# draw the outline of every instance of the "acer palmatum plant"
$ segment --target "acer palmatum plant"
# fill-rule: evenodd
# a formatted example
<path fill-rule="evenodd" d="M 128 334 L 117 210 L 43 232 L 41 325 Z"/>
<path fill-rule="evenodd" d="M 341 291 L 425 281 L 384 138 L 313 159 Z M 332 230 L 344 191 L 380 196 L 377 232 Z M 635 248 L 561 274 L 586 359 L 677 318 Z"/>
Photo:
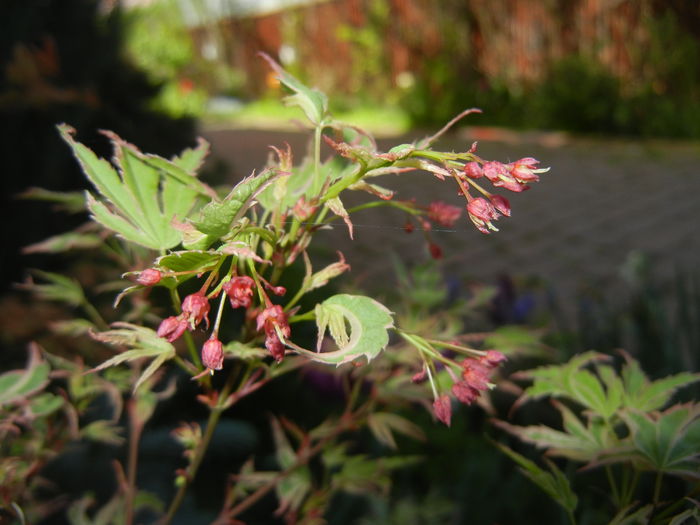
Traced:
<path fill-rule="evenodd" d="M 311 126 L 311 154 L 296 165 L 289 145 L 273 146 L 274 160 L 221 195 L 196 177 L 209 148 L 205 141 L 170 160 L 142 152 L 112 132 L 104 132 L 115 148 L 112 162 L 102 159 L 74 138 L 74 130 L 63 124 L 58 128 L 95 190 L 84 195 L 93 222 L 82 230 L 47 240 L 32 250 L 57 251 L 82 247 L 105 250 L 121 265 L 128 284 L 115 296 L 120 318 L 104 320 L 107 315 L 93 306 L 77 283 L 60 275 L 42 272 L 36 274 L 45 284 L 29 282 L 26 286 L 43 297 L 61 300 L 82 309 L 87 318 L 63 323 L 63 330 L 86 334 L 111 348 L 114 355 L 91 369 L 70 369 L 69 377 L 91 378 L 104 371 L 129 369 L 115 385 L 119 413 L 123 396 L 128 419 L 128 461 L 116 467 L 119 491 L 100 512 L 123 512 L 124 523 L 132 523 L 141 503 L 162 512 L 161 523 L 171 523 L 194 480 L 222 412 L 283 374 L 312 362 L 337 367 L 345 378 L 345 409 L 313 429 L 302 429 L 290 421 L 271 417 L 272 434 L 277 450 L 278 472 L 257 472 L 252 462 L 233 475 L 217 523 L 229 523 L 270 491 L 276 491 L 280 514 L 291 520 L 320 514 L 338 489 L 373 490 L 397 464 L 351 454 L 343 442 L 347 433 L 367 425 L 380 442 L 395 447 L 394 433 L 421 437 L 420 427 L 389 410 L 406 402 L 422 402 L 444 424 L 450 425 L 453 399 L 470 405 L 495 386 L 490 378 L 505 358 L 497 349 L 478 348 L 461 338 L 457 323 L 438 320 L 415 330 L 400 326 L 391 310 L 370 296 L 342 293 L 309 305 L 309 294 L 351 269 L 341 253 L 335 263 L 317 269 L 308 251 L 316 231 L 340 220 L 353 238 L 353 212 L 372 207 L 393 207 L 406 213 L 406 229 L 451 226 L 462 217 L 462 209 L 442 202 L 395 201 L 393 191 L 374 183 L 380 175 L 420 171 L 463 195 L 466 214 L 481 232 L 497 231 L 494 220 L 511 214 L 510 202 L 493 188 L 521 193 L 544 171 L 529 157 L 509 164 L 479 158 L 476 143 L 463 152 L 442 152 L 432 148 L 442 134 L 460 119 L 479 110 L 465 110 L 433 136 L 380 153 L 370 134 L 332 119 L 325 95 L 304 85 L 263 54 L 283 86 L 292 92 L 286 101 L 302 110 Z M 163 385 L 177 367 L 200 385 L 198 399 L 210 410 L 206 427 L 187 421 L 172 434 L 185 450 L 186 465 L 173 474 L 176 489 L 170 502 L 162 508 L 136 490 L 139 437 L 158 400 L 173 390 Z M 319 455 L 334 480 L 333 489 L 317 486 L 308 461 Z M 315 322 L 317 335 L 315 347 L 297 338 L 298 326 Z M 365 191 L 373 200 L 346 209 L 343 198 L 350 191 Z M 293 264 L 303 263 L 304 278 L 281 284 Z M 120 439 L 113 427 L 120 417 L 97 429 L 106 437 Z M 164 291 L 171 303 L 168 311 L 157 305 L 155 289 Z M 235 310 L 242 321 L 235 331 L 227 323 Z M 438 257 L 442 251 L 426 234 L 430 253 Z M 79 499 L 72 508 L 75 513 L 86 512 L 87 502 Z M 329 159 L 320 157 L 324 140 L 334 153 Z M 21 505 L 20 495 L 6 495 L 6 501 Z M 357 472 L 364 472 L 363 483 L 357 486 Z M 225 381 L 212 381 L 214 374 L 226 376 Z M 67 391 L 65 404 L 77 400 Z"/>

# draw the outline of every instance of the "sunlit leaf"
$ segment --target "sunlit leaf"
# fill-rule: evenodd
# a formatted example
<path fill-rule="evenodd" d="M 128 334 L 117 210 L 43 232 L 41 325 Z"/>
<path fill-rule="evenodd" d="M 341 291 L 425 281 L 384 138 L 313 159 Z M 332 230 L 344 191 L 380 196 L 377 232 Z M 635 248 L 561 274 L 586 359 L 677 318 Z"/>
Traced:
<path fill-rule="evenodd" d="M 206 235 L 207 239 L 204 243 L 208 246 L 230 232 L 235 223 L 244 215 L 253 204 L 255 198 L 260 193 L 277 178 L 282 174 L 274 170 L 267 170 L 257 175 L 249 176 L 236 185 L 223 201 L 218 202 L 212 201 L 202 208 L 196 218 L 191 221 L 196 230 Z"/>
<path fill-rule="evenodd" d="M 155 250 L 170 249 L 182 241 L 181 233 L 172 225 L 173 219 L 182 220 L 200 201 L 212 198 L 211 189 L 176 164 L 156 156 L 143 154 L 134 146 L 124 141 L 112 132 L 102 132 L 111 140 L 115 151 L 114 160 L 116 167 L 105 160 L 99 158 L 87 147 L 73 139 L 74 130 L 67 125 L 60 125 L 59 130 L 64 140 L 68 143 L 87 177 L 105 200 L 101 201 L 87 193 L 87 205 L 96 221 L 130 241 Z"/>
<path fill-rule="evenodd" d="M 293 76 L 287 72 L 268 55 L 261 52 L 260 56 L 266 60 L 276 74 L 279 81 L 287 88 L 291 90 L 294 94 L 286 97 L 285 102 L 289 105 L 297 106 L 303 110 L 309 120 L 316 126 L 320 125 L 327 117 L 328 103 L 327 97 L 321 92 L 315 89 L 309 88 Z"/>
<path fill-rule="evenodd" d="M 336 215 L 343 219 L 348 229 L 349 235 L 352 240 L 353 237 L 353 225 L 350 219 L 349 215 L 344 206 L 341 200 L 337 197 L 325 201 L 325 206 L 329 209 Z"/>

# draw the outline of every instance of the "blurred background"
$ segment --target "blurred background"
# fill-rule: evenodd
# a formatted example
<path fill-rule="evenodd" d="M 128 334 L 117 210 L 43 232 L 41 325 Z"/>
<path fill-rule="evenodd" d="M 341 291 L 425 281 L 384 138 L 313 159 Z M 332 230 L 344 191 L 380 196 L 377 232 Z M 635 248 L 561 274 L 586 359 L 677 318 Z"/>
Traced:
<path fill-rule="evenodd" d="M 5 357 L 21 362 L 26 341 L 47 336 L 47 323 L 60 313 L 51 306 L 39 306 L 13 288 L 31 267 L 73 271 L 85 279 L 97 279 L 80 253 L 73 260 L 21 252 L 22 248 L 81 224 L 85 216 L 55 214 L 48 204 L 18 198 L 32 186 L 57 191 L 86 189 L 86 182 L 54 126 L 63 121 L 78 129 L 77 138 L 104 157 L 111 154 L 99 129 L 111 129 L 144 151 L 170 156 L 193 144 L 199 134 L 212 143 L 212 155 L 203 175 L 212 184 L 232 183 L 265 164 L 269 146 L 289 141 L 301 159 L 307 139 L 296 121 L 302 115 L 281 105 L 279 86 L 257 52 L 266 52 L 301 80 L 328 93 L 334 116 L 374 132 L 385 147 L 427 135 L 465 108 L 480 107 L 484 114 L 469 117 L 438 145 L 442 150 L 464 150 L 477 139 L 482 157 L 505 162 L 532 155 L 552 168 L 531 191 L 513 197 L 513 217 L 498 222 L 502 232 L 486 237 L 464 222 L 453 231 L 432 233 L 443 250 L 441 284 L 459 294 L 481 282 L 495 290 L 488 314 L 490 326 L 516 323 L 549 327 L 549 341 L 563 357 L 584 349 L 610 351 L 624 346 L 656 377 L 682 370 L 697 370 L 700 341 L 700 240 L 696 231 L 700 179 L 700 4 L 695 0 L 197 0 L 5 0 L 0 3 L 0 156 L 3 170 L 0 335 Z M 462 523 L 468 514 L 474 523 L 511 522 L 529 511 L 536 522 L 554 522 L 543 496 L 511 477 L 513 467 L 481 440 L 485 418 L 473 414 L 449 433 L 434 429 L 428 447 L 434 458 L 422 478 L 415 471 L 398 480 L 394 505 L 378 499 L 365 506 L 366 523 Z M 356 218 L 357 240 L 351 244 L 342 228 L 324 233 L 319 250 L 331 256 L 339 246 L 351 262 L 356 285 L 381 289 L 394 274 L 387 245 L 419 266 L 430 259 L 424 237 L 402 232 L 403 217 L 371 211 Z M 400 197 L 459 202 L 428 177 L 416 175 L 390 181 Z M 506 487 L 525 496 L 499 510 L 480 503 L 503 493 Z M 355 500 L 338 502 L 336 524 L 358 520 Z M 464 464 L 446 477 L 457 453 L 467 445 L 480 453 L 463 455 Z M 425 444 L 412 451 L 425 454 Z"/>

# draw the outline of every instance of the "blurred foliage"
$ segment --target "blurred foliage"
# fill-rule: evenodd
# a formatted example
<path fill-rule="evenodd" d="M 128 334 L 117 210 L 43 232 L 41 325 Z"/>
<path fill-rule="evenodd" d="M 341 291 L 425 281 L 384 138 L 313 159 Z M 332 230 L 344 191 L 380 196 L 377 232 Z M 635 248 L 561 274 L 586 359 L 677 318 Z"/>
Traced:
<path fill-rule="evenodd" d="M 12 282 L 20 280 L 22 265 L 47 267 L 35 254 L 20 263 L 17 253 L 22 247 L 74 227 L 85 219 L 82 214 L 59 218 L 47 207 L 40 204 L 17 200 L 16 195 L 34 185 L 57 191 L 83 189 L 86 183 L 76 164 L 56 133 L 55 125 L 63 121 L 80 128 L 82 140 L 105 156 L 109 152 L 107 140 L 97 133 L 97 129 L 112 129 L 129 141 L 163 155 L 170 155 L 193 143 L 194 121 L 186 118 L 173 119 L 153 109 L 152 102 L 162 89 L 125 58 L 123 49 L 124 19 L 119 9 L 104 13 L 96 0 L 53 0 L 42 2 L 8 0 L 0 4 L 0 95 L 0 155 L 4 159 L 2 205 L 5 214 L 13 218 L 13 223 L 2 229 L 2 278 L 0 286 L 3 290 Z"/>
<path fill-rule="evenodd" d="M 196 52 L 197 47 L 193 33 L 186 27 L 178 3 L 174 0 L 165 0 L 133 8 L 124 13 L 125 21 L 125 47 L 130 60 L 147 74 L 150 81 L 162 85 L 162 89 L 151 103 L 151 107 L 173 117 L 193 116 L 198 117 L 204 114 L 209 97 L 222 94 L 235 94 L 242 82 L 242 73 L 233 69 L 220 60 L 206 59 Z"/>

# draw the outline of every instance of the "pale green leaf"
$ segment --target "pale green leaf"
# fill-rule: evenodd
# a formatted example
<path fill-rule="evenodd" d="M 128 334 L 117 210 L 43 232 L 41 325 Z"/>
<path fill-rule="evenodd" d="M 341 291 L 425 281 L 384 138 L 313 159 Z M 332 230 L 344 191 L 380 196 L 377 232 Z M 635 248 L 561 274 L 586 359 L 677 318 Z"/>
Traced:
<path fill-rule="evenodd" d="M 44 417 L 54 412 L 62 407 L 64 403 L 64 398 L 47 392 L 43 392 L 31 399 L 29 405 L 32 415 L 39 417 Z"/>
<path fill-rule="evenodd" d="M 46 201 L 55 203 L 57 208 L 71 214 L 84 212 L 86 208 L 83 194 L 81 191 L 67 192 L 59 192 L 48 190 L 41 188 L 32 187 L 20 194 L 19 198 Z"/>
<path fill-rule="evenodd" d="M 206 140 L 201 137 L 197 138 L 197 146 L 194 148 L 187 148 L 179 155 L 171 159 L 171 163 L 191 174 L 196 173 L 201 167 L 210 151 L 210 145 Z"/>
<path fill-rule="evenodd" d="M 396 414 L 383 412 L 373 412 L 368 417 L 368 427 L 377 440 L 393 449 L 398 448 L 393 433 L 396 432 L 420 440 L 424 440 L 425 436 L 421 428 L 407 419 Z"/>
<path fill-rule="evenodd" d="M 134 386 L 134 391 L 167 361 L 175 356 L 175 350 L 172 344 L 157 335 L 153 329 L 122 322 L 113 324 L 114 329 L 94 334 L 93 337 L 100 341 L 119 346 L 125 346 L 129 349 L 116 355 L 97 366 L 91 371 L 97 371 L 123 363 L 145 358 L 154 358 Z"/>
<path fill-rule="evenodd" d="M 45 387 L 48 383 L 48 377 L 50 369 L 48 363 L 39 361 L 38 355 L 31 358 L 27 368 L 22 370 L 14 370 L 0 375 L 0 406 L 9 404 L 23 400 Z"/>
<path fill-rule="evenodd" d="M 29 290 L 44 300 L 63 302 L 73 306 L 78 306 L 84 303 L 85 297 L 82 288 L 78 282 L 70 278 L 60 274 L 38 270 L 32 270 L 33 274 L 49 282 L 45 284 L 30 283 L 22 285 L 22 287 Z"/>
<path fill-rule="evenodd" d="M 116 446 L 121 445 L 124 441 L 122 434 L 122 428 L 118 426 L 115 422 L 107 420 L 98 420 L 88 424 L 81 429 L 80 434 L 83 438 Z"/>
<path fill-rule="evenodd" d="M 237 221 L 241 219 L 252 205 L 255 198 L 261 192 L 279 176 L 279 172 L 272 170 L 266 170 L 260 174 L 247 177 L 237 184 L 222 202 L 211 202 L 202 208 L 198 217 L 191 222 L 197 230 L 207 235 L 209 244 L 214 242 L 229 233 Z"/>
<path fill-rule="evenodd" d="M 67 232 L 46 239 L 40 242 L 24 247 L 22 251 L 26 254 L 39 253 L 57 253 L 74 250 L 95 248 L 100 246 L 104 240 L 98 235 L 89 233 Z"/>
<path fill-rule="evenodd" d="M 293 95 L 286 97 L 285 102 L 289 105 L 297 106 L 303 110 L 309 120 L 316 126 L 321 125 L 327 117 L 328 103 L 326 96 L 318 90 L 307 87 L 297 79 L 286 71 L 270 57 L 264 53 L 259 53 L 268 63 L 275 72 L 279 81 L 287 88 L 293 91 Z"/>
<path fill-rule="evenodd" d="M 88 193 L 87 204 L 95 220 L 105 227 L 121 235 L 124 239 L 155 250 L 170 249 L 182 241 L 181 233 L 173 226 L 173 221 L 180 221 L 203 199 L 213 197 L 211 189 L 176 164 L 156 156 L 143 154 L 134 146 L 124 141 L 112 132 L 102 132 L 112 141 L 115 152 L 114 160 L 117 169 L 104 159 L 99 159 L 90 149 L 72 139 L 73 130 L 63 124 L 58 128 L 62 136 L 72 149 L 85 174 L 106 201 L 102 203 Z"/>
<path fill-rule="evenodd" d="M 328 364 L 334 364 L 338 366 L 364 356 L 370 361 L 380 353 L 386 346 L 389 340 L 388 329 L 393 328 L 393 319 L 390 311 L 380 303 L 368 297 L 344 294 L 340 294 L 331 297 L 316 306 L 316 315 L 320 340 L 328 328 L 339 349 L 335 351 L 325 352 L 311 352 L 297 347 L 293 347 L 301 354 L 312 360 Z M 346 322 L 349 327 L 349 334 L 346 328 Z"/>
<path fill-rule="evenodd" d="M 222 258 L 221 254 L 214 252 L 191 250 L 185 251 L 176 251 L 156 259 L 155 264 L 160 267 L 175 272 L 191 272 L 196 273 L 210 269 Z"/>
<path fill-rule="evenodd" d="M 326 201 L 325 206 L 329 209 L 336 215 L 343 219 L 348 229 L 350 238 L 353 239 L 353 225 L 350 219 L 349 215 L 344 206 L 340 198 L 336 197 Z"/>
<path fill-rule="evenodd" d="M 265 349 L 259 346 L 253 346 L 242 343 L 238 341 L 231 341 L 225 345 L 223 349 L 225 355 L 240 359 L 246 361 L 264 360 L 270 353 Z"/>

